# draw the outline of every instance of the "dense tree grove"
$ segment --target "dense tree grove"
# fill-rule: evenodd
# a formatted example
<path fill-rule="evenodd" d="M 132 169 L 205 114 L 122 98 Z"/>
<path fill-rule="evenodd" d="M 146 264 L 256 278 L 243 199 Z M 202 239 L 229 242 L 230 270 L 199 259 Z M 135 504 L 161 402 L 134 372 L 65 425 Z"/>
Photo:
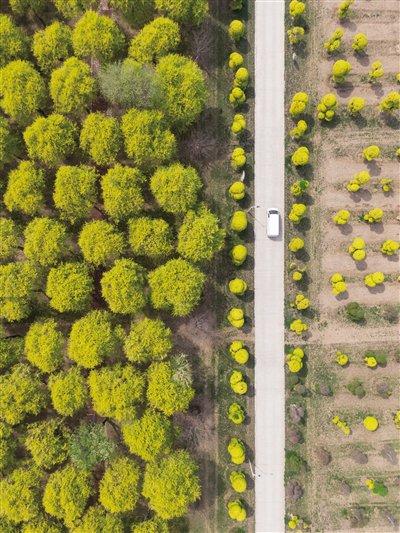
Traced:
<path fill-rule="evenodd" d="M 174 344 L 174 317 L 187 317 L 201 302 L 205 285 L 207 264 L 224 248 L 225 234 L 218 217 L 204 204 L 202 170 L 196 163 L 180 162 L 182 136 L 198 121 L 207 103 L 206 76 L 188 51 L 188 37 L 194 26 L 200 26 L 208 17 L 208 0 L 109 0 L 106 11 L 98 0 L 9 0 L 6 14 L 0 14 L 0 164 L 2 174 L 0 232 L 0 528 L 3 532 L 44 533 L 122 533 L 127 532 L 168 533 L 170 521 L 184 516 L 201 495 L 198 466 L 186 449 L 172 415 L 188 411 L 195 394 L 190 359 L 198 354 L 183 355 Z M 245 74 L 236 76 L 240 85 L 248 82 Z"/>

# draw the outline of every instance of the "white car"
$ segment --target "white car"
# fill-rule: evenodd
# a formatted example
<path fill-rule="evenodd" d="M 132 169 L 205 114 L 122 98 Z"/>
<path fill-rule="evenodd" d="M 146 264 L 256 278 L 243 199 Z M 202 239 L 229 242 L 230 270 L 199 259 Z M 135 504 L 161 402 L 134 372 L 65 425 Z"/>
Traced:
<path fill-rule="evenodd" d="M 279 210 L 276 208 L 268 208 L 267 211 L 267 236 L 270 237 L 278 237 L 280 234 L 280 217 Z"/>

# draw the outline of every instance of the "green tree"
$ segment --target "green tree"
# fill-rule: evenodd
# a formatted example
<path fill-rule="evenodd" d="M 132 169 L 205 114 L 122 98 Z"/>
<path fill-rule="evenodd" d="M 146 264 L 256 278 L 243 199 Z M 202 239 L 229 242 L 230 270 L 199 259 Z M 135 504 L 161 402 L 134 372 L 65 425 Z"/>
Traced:
<path fill-rule="evenodd" d="M 46 294 L 50 300 L 50 306 L 60 312 L 79 312 L 85 310 L 88 306 L 91 299 L 93 288 L 93 281 L 85 264 L 81 263 L 65 263 L 57 267 L 51 269 L 47 277 Z"/>
<path fill-rule="evenodd" d="M 160 99 L 161 90 L 161 86 L 159 78 L 155 73 L 155 69 L 153 65 L 139 63 L 131 58 L 128 58 L 123 61 L 105 65 L 101 68 L 98 75 L 100 91 L 104 98 L 112 104 L 125 108 L 133 108 L 143 109 L 156 107 Z"/>
<path fill-rule="evenodd" d="M 174 439 L 174 429 L 171 420 L 165 415 L 149 409 L 147 409 L 140 418 L 122 426 L 122 432 L 124 441 L 131 453 L 138 456 L 146 461 L 154 461 L 161 455 L 170 454 Z"/>
<path fill-rule="evenodd" d="M 101 284 L 102 295 L 113 313 L 132 314 L 142 310 L 148 300 L 145 293 L 146 273 L 144 267 L 129 259 L 121 259 L 116 261 L 113 267 L 102 275 Z"/>
<path fill-rule="evenodd" d="M 9 0 L 10 7 L 14 13 L 21 16 L 26 14 L 37 15 L 38 12 L 42 11 L 45 6 L 45 0 Z"/>
<path fill-rule="evenodd" d="M 122 130 L 124 137 L 126 155 L 131 158 L 136 166 L 147 171 L 152 171 L 157 167 L 170 161 L 175 156 L 177 144 L 175 136 L 169 129 L 163 113 L 155 110 L 146 110 L 130 109 L 122 118 Z"/>
<path fill-rule="evenodd" d="M 167 522 L 155 516 L 154 518 L 142 521 L 143 522 L 134 523 L 132 526 L 131 533 L 169 533 L 170 530 Z"/>
<path fill-rule="evenodd" d="M 114 418 L 119 421 L 128 421 L 135 417 L 136 409 L 136 405 L 143 400 L 145 382 L 145 378 L 143 374 L 130 365 L 123 366 L 119 364 L 113 366 L 90 371 L 88 381 L 93 408 L 100 416 Z"/>
<path fill-rule="evenodd" d="M 175 368 L 174 360 L 164 362 L 155 362 L 151 364 L 148 370 L 148 380 L 147 399 L 151 407 L 154 407 L 166 415 L 170 416 L 177 412 L 186 411 L 195 394 L 195 392 L 191 385 L 191 382 L 186 379 L 186 374 L 182 376 L 179 368 Z"/>
<path fill-rule="evenodd" d="M 96 183 L 98 178 L 96 170 L 88 166 L 62 166 L 57 170 L 53 196 L 53 198 L 56 208 L 60 210 L 60 217 L 72 223 L 88 217 L 96 201 L 97 193 Z"/>
<path fill-rule="evenodd" d="M 160 78 L 162 91 L 160 105 L 170 123 L 180 129 L 183 130 L 193 123 L 203 110 L 207 99 L 207 92 L 204 75 L 198 65 L 192 60 L 178 54 L 171 54 L 161 58 L 156 68 L 156 71 Z"/>
<path fill-rule="evenodd" d="M 72 32 L 69 26 L 58 21 L 56 21 L 45 27 L 45 29 L 37 31 L 33 36 L 32 48 L 32 52 L 41 70 L 47 73 L 59 65 L 60 61 L 63 61 L 72 55 Z"/>
<path fill-rule="evenodd" d="M 85 380 L 78 367 L 73 367 L 70 369 L 50 376 L 48 384 L 50 390 L 52 403 L 55 410 L 60 414 L 64 416 L 72 416 L 84 407 L 88 398 L 88 393 Z"/>
<path fill-rule="evenodd" d="M 15 134 L 11 130 L 10 125 L 8 121 L 5 117 L 0 117 L 0 171 L 4 165 L 11 163 L 13 159 L 16 154 L 18 147 L 18 140 Z"/>
<path fill-rule="evenodd" d="M 68 357 L 84 368 L 91 369 L 99 365 L 107 358 L 111 357 L 117 349 L 117 337 L 111 323 L 109 314 L 104 311 L 94 310 L 73 323 L 69 337 L 67 351 Z"/>
<path fill-rule="evenodd" d="M 28 123 L 46 103 L 47 95 L 45 83 L 40 75 L 29 62 L 21 60 L 10 61 L 5 67 L 0 69 L 0 106 L 4 112 L 6 114 L 19 123 L 24 124 Z"/>
<path fill-rule="evenodd" d="M 17 447 L 17 443 L 14 437 L 12 427 L 7 424 L 3 422 L 0 422 L 0 472 L 4 473 L 3 472 L 7 469 L 14 464 L 15 458 L 15 452 Z M 1 529 L 1 523 L 0 526 Z"/>
<path fill-rule="evenodd" d="M 221 250 L 224 244 L 225 234 L 225 230 L 220 227 L 218 217 L 205 207 L 201 207 L 197 212 L 193 211 L 188 211 L 180 228 L 178 235 L 178 245 L 177 247 L 178 253 L 186 259 L 196 262 L 203 261 L 210 261 L 213 257 L 215 253 Z"/>
<path fill-rule="evenodd" d="M 0 68 L 4 67 L 9 61 L 20 59 L 26 57 L 28 49 L 28 41 L 27 37 L 22 29 L 14 24 L 13 20 L 7 14 L 0 14 Z"/>
<path fill-rule="evenodd" d="M 104 166 L 115 164 L 119 153 L 122 147 L 122 135 L 117 118 L 105 116 L 103 113 L 98 112 L 90 113 L 84 120 L 80 136 L 80 146 L 93 160 L 97 165 Z"/>
<path fill-rule="evenodd" d="M 156 309 L 163 309 L 171 311 L 174 316 L 186 316 L 197 306 L 200 300 L 206 276 L 200 270 L 183 259 L 179 258 L 170 260 L 170 261 L 150 272 L 148 278 L 151 291 L 151 302 Z"/>
<path fill-rule="evenodd" d="M 115 453 L 116 447 L 115 443 L 108 438 L 103 424 L 95 423 L 96 424 L 81 423 L 78 429 L 72 435 L 69 442 L 68 448 L 71 461 L 77 468 L 90 471 L 101 462 L 106 461 Z"/>
<path fill-rule="evenodd" d="M 59 221 L 45 217 L 34 219 L 28 223 L 24 231 L 24 254 L 30 260 L 37 263 L 42 266 L 51 266 L 56 264 L 65 254 L 67 250 L 67 232 L 65 226 Z"/>
<path fill-rule="evenodd" d="M 135 35 L 131 41 L 129 49 L 129 56 L 141 63 L 146 63 L 157 62 L 160 58 L 177 49 L 180 43 L 180 34 L 179 25 L 172 20 L 164 17 L 158 17 L 146 25 Z"/>
<path fill-rule="evenodd" d="M 9 173 L 7 187 L 4 196 L 4 203 L 10 212 L 16 211 L 31 216 L 43 208 L 45 203 L 44 192 L 46 185 L 45 178 L 43 170 L 36 168 L 34 164 L 30 161 L 23 161 L 19 163 L 18 167 Z"/>
<path fill-rule="evenodd" d="M 53 114 L 46 117 L 39 117 L 29 126 L 25 130 L 23 136 L 25 142 L 29 157 L 40 162 L 49 167 L 57 167 L 63 160 L 74 152 L 76 148 L 77 128 L 69 119 L 59 114 Z"/>
<path fill-rule="evenodd" d="M 14 221 L 10 218 L 0 217 L 0 260 L 5 260 L 13 258 L 18 249 L 20 241 L 20 236 L 18 228 Z"/>
<path fill-rule="evenodd" d="M 124 35 L 114 20 L 107 16 L 101 15 L 94 11 L 88 10 L 77 22 L 72 34 L 72 42 L 75 55 L 79 57 L 90 58 L 92 57 L 104 62 L 112 61 L 121 52 L 125 45 L 125 39 Z"/>
<path fill-rule="evenodd" d="M 40 507 L 40 503 L 39 496 L 41 479 L 37 469 L 20 467 L 14 470 L 9 476 L 5 477 L 0 480 L 0 515 L 11 521 L 15 524 L 19 524 L 31 520 L 39 513 Z"/>
<path fill-rule="evenodd" d="M 24 355 L 24 339 L 21 337 L 6 336 L 5 331 L 0 330 L 0 372 L 2 372 L 10 367 L 22 359 Z"/>
<path fill-rule="evenodd" d="M 81 15 L 86 10 L 91 8 L 94 9 L 98 7 L 99 0 L 52 0 L 53 3 L 58 11 L 67 19 L 71 18 L 75 18 Z"/>
<path fill-rule="evenodd" d="M 155 361 L 160 361 L 166 358 L 172 349 L 173 346 L 171 329 L 166 326 L 161 320 L 145 318 L 132 324 L 129 333 L 124 342 L 124 351 L 127 358 L 134 363 L 145 363 Z"/>
<path fill-rule="evenodd" d="M 134 510 L 138 501 L 140 493 L 139 489 L 140 473 L 140 467 L 133 459 L 126 457 L 121 457 L 114 460 L 106 469 L 99 485 L 99 501 L 107 511 L 114 513 L 132 511 Z"/>
<path fill-rule="evenodd" d="M 91 478 L 88 473 L 71 465 L 68 465 L 63 468 L 52 473 L 49 477 L 44 490 L 43 499 L 43 506 L 46 512 L 51 515 L 64 521 L 66 527 L 72 527 L 75 520 L 79 519 L 82 515 L 85 509 L 88 500 L 92 492 L 91 485 Z"/>
<path fill-rule="evenodd" d="M 63 463 L 68 457 L 68 441 L 70 434 L 69 430 L 63 425 L 61 419 L 56 419 L 52 418 L 47 420 L 34 423 L 27 426 L 27 431 L 24 443 L 25 447 L 31 455 L 36 465 L 41 468 L 51 469 L 56 465 Z"/>
<path fill-rule="evenodd" d="M 63 354 L 64 338 L 62 334 L 59 330 L 57 322 L 51 318 L 46 320 L 35 322 L 31 325 L 25 337 L 25 345 L 24 349 L 25 355 L 28 361 L 42 372 L 47 373 L 51 373 L 58 369 L 61 365 L 63 360 Z"/>
<path fill-rule="evenodd" d="M 150 508 L 155 511 L 158 516 L 164 519 L 170 519 L 184 516 L 188 511 L 188 506 L 196 501 L 200 498 L 201 492 L 200 484 L 198 476 L 198 465 L 195 463 L 186 450 L 176 450 L 166 457 L 156 462 L 147 463 L 145 471 L 142 493 L 144 497 L 148 499 Z"/>
<path fill-rule="evenodd" d="M 71 113 L 78 115 L 82 113 L 89 107 L 95 96 L 96 92 L 96 82 L 90 73 L 90 68 L 88 64 L 74 57 L 70 57 L 58 68 L 52 71 L 50 82 L 50 94 L 53 101 L 55 111 L 59 113 Z"/>
<path fill-rule="evenodd" d="M 31 521 L 25 523 L 22 529 L 22 533 L 63 533 L 64 529 L 62 525 L 59 521 L 52 520 L 47 518 L 42 518 L 44 517 L 40 516 Z"/>
<path fill-rule="evenodd" d="M 195 206 L 198 194 L 202 187 L 202 182 L 196 170 L 191 167 L 185 167 L 179 163 L 175 163 L 167 167 L 158 168 L 151 178 L 150 187 L 153 194 L 158 204 L 167 212 L 175 214 L 179 214 L 184 213 Z"/>
<path fill-rule="evenodd" d="M 171 228 L 165 220 L 161 219 L 152 219 L 148 217 L 141 217 L 129 220 L 129 243 L 134 254 L 140 256 L 148 256 L 155 259 L 164 257 L 170 255 L 174 248 Z"/>
<path fill-rule="evenodd" d="M 208 13 L 208 0 L 155 0 L 155 4 L 158 10 L 175 20 L 182 23 L 200 25 L 205 19 Z"/>
<path fill-rule="evenodd" d="M 112 224 L 104 220 L 94 220 L 96 221 L 85 222 L 79 235 L 78 243 L 84 258 L 87 262 L 91 263 L 97 267 L 107 265 L 111 263 L 123 253 L 125 245 L 124 235 Z"/>
<path fill-rule="evenodd" d="M 72 533 L 124 533 L 124 529 L 122 519 L 120 516 L 113 514 L 107 513 L 101 505 L 95 505 L 88 508 L 88 509 L 76 526 L 71 529 Z"/>
<path fill-rule="evenodd" d="M 46 406 L 47 400 L 46 390 L 39 378 L 38 374 L 30 367 L 24 364 L 17 364 L 12 368 L 11 372 L 0 376 L 0 418 L 11 425 L 15 425 L 21 422 L 29 415 L 37 415 Z"/>
<path fill-rule="evenodd" d="M 134 168 L 118 164 L 108 170 L 106 174 L 102 177 L 101 184 L 104 208 L 108 216 L 118 221 L 137 215 L 142 209 L 145 203 L 141 187 L 145 179 L 139 170 Z"/>
<path fill-rule="evenodd" d="M 30 312 L 30 305 L 34 297 L 34 291 L 39 287 L 39 273 L 35 267 L 28 261 L 21 261 L 19 262 L 11 262 L 5 265 L 0 265 L 0 317 L 5 318 L 8 322 L 18 321 L 28 316 Z"/>

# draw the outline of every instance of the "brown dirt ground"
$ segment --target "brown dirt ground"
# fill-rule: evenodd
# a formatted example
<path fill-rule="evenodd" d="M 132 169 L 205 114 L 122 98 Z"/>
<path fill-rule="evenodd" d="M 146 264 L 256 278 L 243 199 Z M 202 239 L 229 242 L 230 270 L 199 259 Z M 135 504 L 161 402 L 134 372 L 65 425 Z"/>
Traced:
<path fill-rule="evenodd" d="M 317 126 L 313 140 L 312 158 L 313 171 L 310 194 L 314 202 L 310 207 L 310 228 L 306 233 L 306 248 L 310 258 L 306 265 L 310 280 L 309 295 L 316 315 L 304 340 L 288 334 L 288 343 L 307 345 L 308 369 L 307 386 L 312 391 L 306 402 L 307 416 L 305 444 L 309 468 L 303 511 L 312 523 L 312 532 L 355 531 L 339 512 L 344 508 L 361 506 L 368 510 L 371 519 L 361 530 L 371 532 L 388 532 L 394 530 L 382 515 L 382 510 L 387 509 L 399 519 L 398 465 L 393 465 L 379 455 L 383 445 L 391 442 L 399 452 L 399 433 L 393 423 L 393 414 L 399 407 L 400 368 L 395 355 L 399 342 L 399 325 L 389 323 L 379 315 L 383 305 L 399 305 L 399 286 L 395 279 L 400 272 L 399 257 L 386 258 L 379 251 L 380 244 L 387 239 L 399 239 L 398 215 L 400 176 L 398 162 L 393 155 L 400 142 L 397 124 L 380 116 L 377 106 L 383 95 L 397 88 L 394 77 L 400 69 L 398 56 L 400 5 L 397 0 L 355 0 L 352 18 L 343 25 L 345 32 L 342 53 L 329 58 L 321 45 L 339 24 L 335 14 L 338 2 L 313 0 L 313 10 L 305 86 L 292 86 L 292 92 L 306 90 L 315 97 L 315 103 L 327 92 L 336 92 L 339 98 L 339 122 L 333 127 Z M 352 64 L 353 70 L 344 89 L 336 89 L 329 80 L 332 63 L 339 57 L 346 57 Z M 365 326 L 359 326 L 348 321 L 340 310 L 351 300 L 373 308 Z M 363 96 L 367 101 L 363 123 L 347 119 L 345 107 L 350 96 Z M 373 178 L 362 193 L 352 194 L 345 189 L 345 184 L 357 171 L 369 169 Z M 349 255 L 346 248 L 356 236 L 364 237 L 367 244 L 367 260 L 358 266 Z M 347 277 L 348 294 L 341 298 L 335 298 L 330 291 L 329 275 L 339 271 Z M 363 363 L 364 353 L 369 350 L 389 354 L 387 366 L 370 371 Z M 385 212 L 383 223 L 372 227 L 359 221 L 357 216 L 373 207 L 382 207 Z M 365 79 L 372 61 L 380 59 L 385 67 L 385 75 L 380 84 L 372 87 Z M 363 279 L 366 274 L 379 270 L 391 277 L 381 289 L 370 290 L 364 286 Z M 363 58 L 356 58 L 351 48 L 352 35 L 363 31 L 369 39 L 368 52 Z M 386 499 L 370 493 L 363 483 L 367 477 L 385 481 L 390 491 Z M 365 165 L 361 149 L 370 144 L 378 144 L 382 150 L 382 159 L 375 164 Z M 345 227 L 334 227 L 330 217 L 340 209 L 349 209 L 352 214 L 351 224 Z M 360 400 L 346 389 L 346 385 L 356 377 L 362 381 L 367 394 Z M 373 190 L 381 177 L 392 177 L 394 190 L 390 196 Z M 366 414 L 376 415 L 381 425 L 375 433 L 367 432 L 361 423 Z M 331 452 L 332 460 L 328 466 L 320 467 L 314 452 L 319 445 Z M 337 414 L 350 425 L 353 433 L 347 438 L 329 420 Z M 354 448 L 364 449 L 368 456 L 367 465 L 357 465 L 349 456 Z M 343 370 L 335 362 L 335 353 L 339 348 L 350 356 L 351 364 Z M 385 400 L 377 394 L 376 385 L 382 382 L 391 382 L 392 395 Z M 325 397 L 315 393 L 318 383 L 333 383 L 334 396 Z M 344 496 L 339 492 L 338 481 L 346 481 L 351 487 L 351 494 Z M 296 288 L 288 279 L 287 286 L 288 299 L 292 299 Z"/>

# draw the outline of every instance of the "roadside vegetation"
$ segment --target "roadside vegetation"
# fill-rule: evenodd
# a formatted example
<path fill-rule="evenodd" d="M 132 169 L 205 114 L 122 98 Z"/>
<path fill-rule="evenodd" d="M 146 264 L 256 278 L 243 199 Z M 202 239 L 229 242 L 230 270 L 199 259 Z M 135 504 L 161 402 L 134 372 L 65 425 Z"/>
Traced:
<path fill-rule="evenodd" d="M 287 353 L 286 505 L 288 530 L 328 531 L 362 529 L 370 531 L 397 530 L 399 521 L 397 468 L 399 448 L 399 378 L 398 324 L 399 316 L 398 218 L 399 156 L 398 132 L 400 104 L 398 58 L 393 52 L 397 41 L 398 3 L 365 3 L 354 0 L 337 4 L 290 2 L 288 15 L 287 78 L 287 223 L 286 293 Z M 294 43 L 292 25 L 304 27 L 304 32 Z"/>

